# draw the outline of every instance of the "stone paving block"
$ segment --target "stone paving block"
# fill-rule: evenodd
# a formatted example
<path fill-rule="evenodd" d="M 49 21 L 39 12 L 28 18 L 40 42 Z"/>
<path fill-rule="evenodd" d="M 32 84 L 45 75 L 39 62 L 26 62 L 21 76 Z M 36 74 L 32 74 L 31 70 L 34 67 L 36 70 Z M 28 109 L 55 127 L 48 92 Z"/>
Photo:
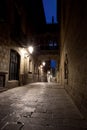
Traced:
<path fill-rule="evenodd" d="M 33 118 L 37 118 L 40 117 L 38 118 L 48 119 L 52 118 L 52 114 L 44 113 L 38 113 L 34 112 L 31 117 Z"/>
<path fill-rule="evenodd" d="M 22 126 L 15 123 L 8 123 L 8 122 L 0 129 L 3 130 L 21 130 L 19 129 L 23 127 Z"/>
<path fill-rule="evenodd" d="M 17 122 L 17 121 L 19 118 L 19 116 L 14 113 L 15 114 L 11 113 L 13 114 L 8 115 L 1 120 L 0 124 L 0 128 L 1 128 L 7 123 L 5 122 L 10 122 L 8 123 L 13 122 Z"/>
<path fill-rule="evenodd" d="M 13 129 L 17 130 L 21 122 L 22 124 L 24 123 L 22 130 L 65 130 L 78 130 L 83 129 L 85 130 L 87 127 L 86 120 L 82 120 L 84 119 L 82 115 L 77 108 L 71 99 L 68 95 L 65 90 L 58 86 L 58 88 L 52 84 L 48 85 L 50 84 L 40 83 L 35 85 L 35 83 L 30 86 L 28 85 L 24 87 L 23 87 L 12 89 L 6 92 L 6 90 L 4 93 L 0 93 L 0 117 L 1 117 L 0 128 L 4 128 L 3 127 L 8 121 L 10 123 L 8 124 L 4 127 L 6 130 L 15 130 Z M 16 123 L 19 122 L 18 124 Z"/>
<path fill-rule="evenodd" d="M 74 119 L 64 119 L 63 124 L 65 125 L 63 126 L 74 127 L 79 128 L 83 128 L 84 125 L 84 128 L 87 128 L 87 122 L 85 120 L 77 119 L 72 120 Z"/>
<path fill-rule="evenodd" d="M 85 128 L 81 128 L 69 127 L 48 127 L 44 130 L 87 130 Z"/>
<path fill-rule="evenodd" d="M 46 126 L 38 125 L 31 125 L 30 123 L 30 125 L 26 123 L 26 125 L 24 125 L 23 130 L 46 130 Z"/>

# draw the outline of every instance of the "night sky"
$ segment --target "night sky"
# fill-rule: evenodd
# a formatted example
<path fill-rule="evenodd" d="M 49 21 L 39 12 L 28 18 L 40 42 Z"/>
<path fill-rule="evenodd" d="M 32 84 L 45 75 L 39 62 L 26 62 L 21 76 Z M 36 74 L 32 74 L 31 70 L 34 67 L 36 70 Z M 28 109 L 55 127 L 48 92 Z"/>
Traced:
<path fill-rule="evenodd" d="M 51 68 L 56 68 L 56 61 L 55 60 L 51 60 L 51 64 L 50 62 Z"/>
<path fill-rule="evenodd" d="M 52 16 L 54 16 L 54 23 L 57 23 L 57 16 L 56 18 L 57 12 L 56 14 L 57 10 L 57 6 L 56 3 L 57 5 L 57 0 L 43 0 L 44 9 L 46 18 L 46 23 L 48 24 L 52 23 Z"/>

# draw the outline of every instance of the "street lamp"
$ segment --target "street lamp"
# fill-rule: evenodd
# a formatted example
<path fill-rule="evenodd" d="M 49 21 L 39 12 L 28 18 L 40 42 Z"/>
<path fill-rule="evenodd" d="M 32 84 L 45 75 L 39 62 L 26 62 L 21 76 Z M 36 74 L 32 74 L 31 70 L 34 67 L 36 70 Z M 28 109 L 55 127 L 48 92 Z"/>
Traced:
<path fill-rule="evenodd" d="M 42 62 L 42 64 L 44 67 L 46 63 L 44 62 Z"/>
<path fill-rule="evenodd" d="M 32 54 L 34 50 L 32 46 L 29 46 L 28 49 L 30 54 Z"/>

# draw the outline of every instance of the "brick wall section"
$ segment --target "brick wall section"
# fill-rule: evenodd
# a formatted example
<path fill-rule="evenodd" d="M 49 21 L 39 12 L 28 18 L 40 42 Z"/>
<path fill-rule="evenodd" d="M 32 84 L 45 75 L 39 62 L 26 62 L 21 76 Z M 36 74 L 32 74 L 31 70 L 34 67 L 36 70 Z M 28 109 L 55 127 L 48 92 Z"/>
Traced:
<path fill-rule="evenodd" d="M 65 85 L 65 87 L 67 90 L 72 96 L 74 100 L 81 110 L 87 113 L 87 1 L 85 0 L 81 1 L 77 0 L 62 0 L 61 3 L 61 40 L 61 48 L 60 65 L 60 79 L 61 83 Z M 66 81 L 64 78 L 64 66 L 65 56 L 67 53 L 68 63 L 68 82 L 66 85 Z"/>

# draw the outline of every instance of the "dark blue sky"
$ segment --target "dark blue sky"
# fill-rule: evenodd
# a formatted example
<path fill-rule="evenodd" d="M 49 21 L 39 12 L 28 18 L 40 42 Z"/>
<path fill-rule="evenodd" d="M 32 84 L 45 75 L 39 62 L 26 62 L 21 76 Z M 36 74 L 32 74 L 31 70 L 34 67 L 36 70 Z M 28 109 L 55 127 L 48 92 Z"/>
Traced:
<path fill-rule="evenodd" d="M 51 68 L 56 68 L 56 61 L 55 60 L 51 60 Z"/>
<path fill-rule="evenodd" d="M 52 23 L 52 16 L 54 16 L 54 22 L 57 23 L 57 19 L 56 15 L 57 9 L 57 4 L 56 6 L 57 2 L 56 1 L 58 0 L 43 0 L 44 9 L 45 13 L 46 19 L 47 24 Z"/>

